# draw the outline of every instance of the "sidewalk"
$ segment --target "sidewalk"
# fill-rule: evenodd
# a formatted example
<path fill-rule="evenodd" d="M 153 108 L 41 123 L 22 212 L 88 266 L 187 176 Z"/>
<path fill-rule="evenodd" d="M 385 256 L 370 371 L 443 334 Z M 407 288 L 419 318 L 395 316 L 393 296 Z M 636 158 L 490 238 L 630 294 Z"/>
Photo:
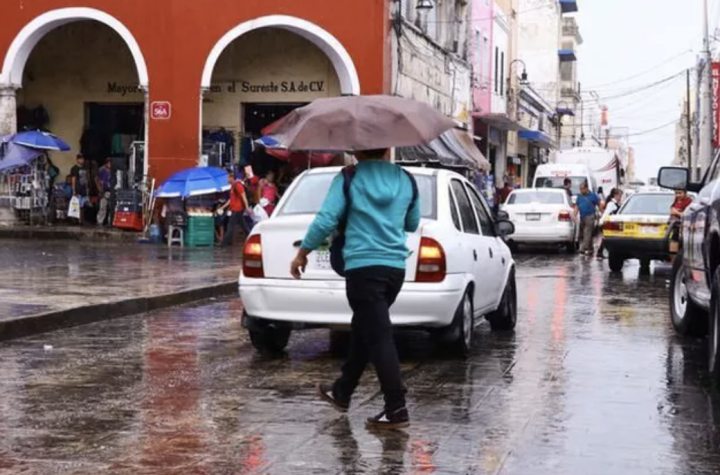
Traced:
<path fill-rule="evenodd" d="M 0 240 L 0 340 L 8 339 L 70 326 L 143 312 L 237 292 L 237 279 L 241 263 L 242 250 L 239 245 L 232 249 L 204 248 L 177 248 L 169 249 L 165 246 L 130 243 L 100 243 L 65 241 L 23 240 Z"/>
<path fill-rule="evenodd" d="M 100 227 L 91 225 L 79 226 L 33 226 L 18 224 L 11 226 L 0 226 L 0 239 L 25 239 L 48 240 L 69 240 L 95 242 L 115 242 L 136 243 L 142 237 L 142 233 L 111 228 Z"/>

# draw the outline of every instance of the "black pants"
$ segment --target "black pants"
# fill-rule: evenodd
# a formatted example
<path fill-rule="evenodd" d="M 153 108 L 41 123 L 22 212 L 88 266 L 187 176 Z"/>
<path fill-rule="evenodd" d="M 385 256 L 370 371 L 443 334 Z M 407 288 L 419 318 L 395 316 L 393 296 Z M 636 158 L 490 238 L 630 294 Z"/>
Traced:
<path fill-rule="evenodd" d="M 227 227 L 222 244 L 222 247 L 225 247 L 231 244 L 236 233 L 238 229 L 243 229 L 247 234 L 247 229 L 245 220 L 243 212 L 233 212 L 231 216 L 228 219 L 228 223 Z"/>
<path fill-rule="evenodd" d="M 405 397 L 406 389 L 402 383 L 398 356 L 393 337 L 389 311 L 402 287 L 405 275 L 404 270 L 387 267 L 377 266 L 351 270 L 346 273 L 347 297 L 353 312 L 351 327 L 351 339 L 348 360 L 343 366 L 341 377 L 335 382 L 334 391 L 336 395 L 344 399 L 349 399 L 355 390 L 368 363 L 372 363 L 376 370 L 385 401 L 385 408 L 391 411 L 405 406 Z"/>

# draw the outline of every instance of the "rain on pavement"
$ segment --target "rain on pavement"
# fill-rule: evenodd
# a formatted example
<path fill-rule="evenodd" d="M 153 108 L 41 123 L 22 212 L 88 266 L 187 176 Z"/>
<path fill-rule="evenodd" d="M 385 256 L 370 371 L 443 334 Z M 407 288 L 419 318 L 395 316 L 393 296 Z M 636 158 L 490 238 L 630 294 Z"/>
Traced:
<path fill-rule="evenodd" d="M 240 323 L 242 304 L 238 299 L 220 300 L 0 343 L 0 474 L 110 473 L 117 474 L 327 474 L 425 473 L 448 474 L 706 474 L 720 472 L 720 450 L 715 415 L 720 409 L 720 399 L 705 373 L 703 340 L 679 340 L 669 324 L 667 296 L 668 266 L 657 266 L 651 275 L 639 275 L 637 264 L 628 266 L 622 276 L 612 276 L 598 260 L 551 255 L 518 257 L 519 324 L 515 334 L 492 334 L 486 324 L 477 331 L 477 347 L 467 362 L 437 353 L 424 334 L 404 334 L 397 337 L 408 385 L 412 425 L 406 432 L 370 433 L 363 427 L 364 418 L 382 408 L 374 375 L 368 371 L 347 417 L 315 399 L 313 385 L 334 378 L 341 362 L 327 353 L 327 331 L 295 333 L 284 359 L 257 357 Z"/>

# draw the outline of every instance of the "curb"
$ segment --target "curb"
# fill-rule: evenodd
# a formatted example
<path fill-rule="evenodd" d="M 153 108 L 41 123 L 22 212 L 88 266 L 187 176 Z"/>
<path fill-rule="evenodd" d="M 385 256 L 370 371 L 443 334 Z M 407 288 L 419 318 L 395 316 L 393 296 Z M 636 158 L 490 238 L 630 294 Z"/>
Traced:
<path fill-rule="evenodd" d="M 181 292 L 125 300 L 116 302 L 79 307 L 55 312 L 51 312 L 24 317 L 12 321 L 0 322 L 0 341 L 30 336 L 55 330 L 158 310 L 190 303 L 211 298 L 231 295 L 237 292 L 238 285 L 235 281 L 197 288 Z"/>
<path fill-rule="evenodd" d="M 25 239 L 48 240 L 63 240 L 86 241 L 102 242 L 137 243 L 138 239 L 142 237 L 142 233 L 136 232 L 124 232 L 112 231 L 104 229 L 91 229 L 89 226 L 85 228 L 69 229 L 37 228 L 28 227 L 23 229 L 18 227 L 8 228 L 0 227 L 0 239 Z"/>

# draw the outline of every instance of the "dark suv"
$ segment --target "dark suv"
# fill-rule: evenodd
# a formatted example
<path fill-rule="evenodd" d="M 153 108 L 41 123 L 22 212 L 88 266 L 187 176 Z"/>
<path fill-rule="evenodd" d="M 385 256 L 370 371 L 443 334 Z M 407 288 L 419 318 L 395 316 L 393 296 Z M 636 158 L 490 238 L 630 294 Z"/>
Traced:
<path fill-rule="evenodd" d="M 720 155 L 716 155 L 703 180 L 698 183 L 690 181 L 689 170 L 685 168 L 667 167 L 661 168 L 658 177 L 658 184 L 665 188 L 698 192 L 698 197 L 685 211 L 682 222 L 682 238 L 681 249 L 674 261 L 671 284 L 670 305 L 673 326 L 681 336 L 699 336 L 708 335 L 709 371 L 716 379 L 720 379 L 720 182 Z"/>

